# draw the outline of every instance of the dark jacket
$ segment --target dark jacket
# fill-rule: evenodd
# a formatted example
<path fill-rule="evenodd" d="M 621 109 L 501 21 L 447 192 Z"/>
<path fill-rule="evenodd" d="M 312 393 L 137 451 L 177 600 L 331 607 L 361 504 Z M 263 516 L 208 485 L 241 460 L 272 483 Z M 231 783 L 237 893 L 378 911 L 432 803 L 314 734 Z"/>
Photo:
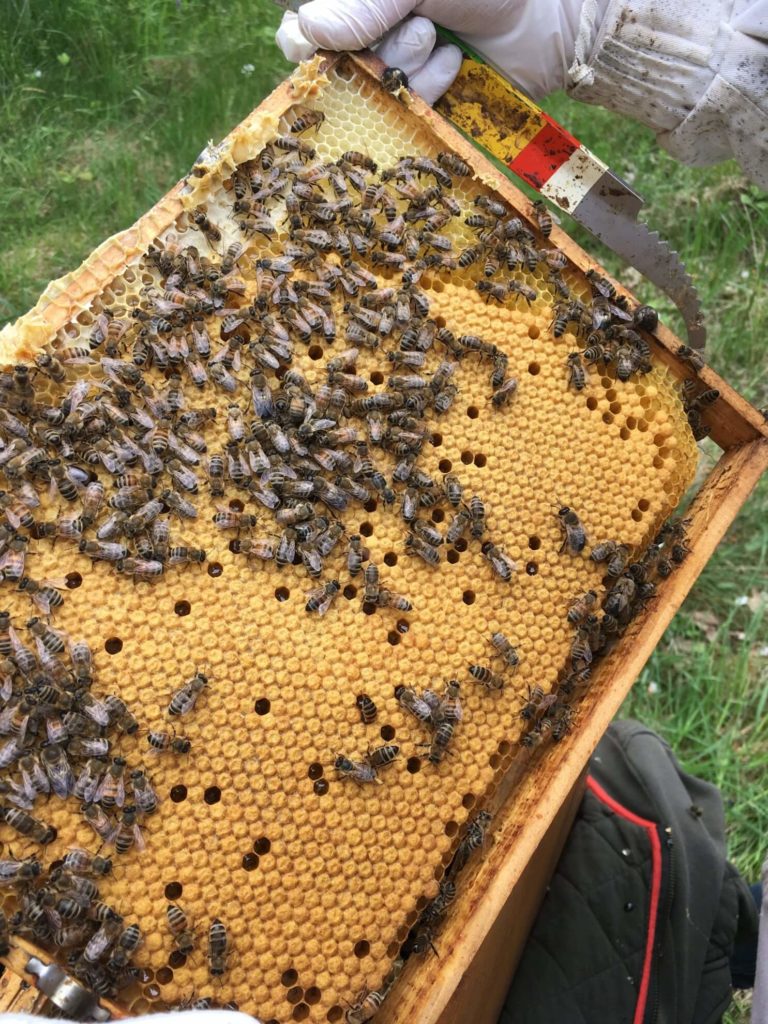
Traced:
<path fill-rule="evenodd" d="M 587 790 L 500 1016 L 502 1024 L 715 1024 L 731 999 L 730 956 L 737 938 L 757 933 L 757 913 L 749 889 L 726 859 L 725 828 L 722 800 L 717 788 L 682 771 L 668 745 L 649 729 L 634 721 L 613 722 L 591 760 Z"/>

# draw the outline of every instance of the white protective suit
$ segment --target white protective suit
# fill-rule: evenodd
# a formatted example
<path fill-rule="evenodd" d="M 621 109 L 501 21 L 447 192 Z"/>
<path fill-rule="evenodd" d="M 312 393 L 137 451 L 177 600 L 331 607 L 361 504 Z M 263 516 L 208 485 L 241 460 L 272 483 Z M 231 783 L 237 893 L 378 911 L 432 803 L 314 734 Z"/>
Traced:
<path fill-rule="evenodd" d="M 434 21 L 459 34 L 507 77 L 536 100 L 561 87 L 573 97 L 632 117 L 653 129 L 660 144 L 680 161 L 702 167 L 734 156 L 751 179 L 768 190 L 768 0 L 700 0 L 696 3 L 673 0 L 469 0 L 311 0 L 297 15 L 286 13 L 277 35 L 278 44 L 290 60 L 304 59 L 318 47 L 340 50 L 365 47 L 383 38 L 379 51 L 382 59 L 410 74 L 412 87 L 431 103 L 451 84 L 461 62 L 457 48 L 435 45 Z"/>

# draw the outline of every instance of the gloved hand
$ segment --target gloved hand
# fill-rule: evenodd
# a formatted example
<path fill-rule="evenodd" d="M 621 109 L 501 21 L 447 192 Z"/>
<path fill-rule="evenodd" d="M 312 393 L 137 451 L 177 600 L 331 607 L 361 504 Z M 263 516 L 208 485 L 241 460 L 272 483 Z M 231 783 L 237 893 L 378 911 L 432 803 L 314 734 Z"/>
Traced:
<path fill-rule="evenodd" d="M 412 0 L 312 0 L 302 6 L 298 15 L 286 12 L 276 37 L 278 45 L 289 60 L 307 59 L 318 47 L 333 50 L 357 50 L 381 40 L 376 52 L 387 65 L 401 68 L 409 77 L 411 87 L 432 104 L 452 83 L 462 62 L 460 52 L 454 45 L 435 46 L 434 22 L 458 34 L 512 82 L 536 99 L 566 85 L 566 73 L 574 58 L 575 42 L 584 0 Z M 587 0 L 595 9 L 595 21 L 599 25 L 599 12 L 607 6 L 608 0 Z"/>

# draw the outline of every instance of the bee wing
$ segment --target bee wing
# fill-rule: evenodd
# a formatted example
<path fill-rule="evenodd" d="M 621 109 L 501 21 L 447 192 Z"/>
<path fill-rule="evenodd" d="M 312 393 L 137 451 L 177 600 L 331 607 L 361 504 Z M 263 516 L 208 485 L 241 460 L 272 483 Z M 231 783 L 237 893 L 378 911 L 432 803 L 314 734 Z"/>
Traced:
<path fill-rule="evenodd" d="M 133 833 L 135 845 L 139 851 L 143 851 L 146 846 L 139 824 L 135 823 L 133 826 Z"/>
<path fill-rule="evenodd" d="M 85 713 L 90 717 L 98 724 L 105 727 L 109 724 L 109 712 L 104 702 L 94 699 L 92 699 L 84 709 Z"/>
<path fill-rule="evenodd" d="M 125 800 L 125 789 L 124 778 L 121 776 L 118 780 L 115 798 L 115 802 L 118 807 L 122 807 Z"/>
<path fill-rule="evenodd" d="M 44 615 L 49 616 L 51 612 L 50 598 L 43 593 L 37 592 L 31 595 L 33 602 L 36 606 Z"/>

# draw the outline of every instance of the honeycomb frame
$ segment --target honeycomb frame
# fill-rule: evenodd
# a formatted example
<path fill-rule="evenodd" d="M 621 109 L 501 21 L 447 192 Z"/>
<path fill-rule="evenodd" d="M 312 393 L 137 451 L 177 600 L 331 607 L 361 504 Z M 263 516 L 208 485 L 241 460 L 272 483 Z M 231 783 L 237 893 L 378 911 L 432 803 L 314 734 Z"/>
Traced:
<path fill-rule="evenodd" d="M 583 705 L 578 732 L 546 756 L 545 765 L 523 779 L 525 799 L 513 801 L 518 810 L 499 810 L 494 827 L 494 840 L 473 880 L 463 891 L 441 939 L 441 962 L 428 961 L 408 966 L 381 1018 L 432 1020 L 434 1016 L 400 1017 L 430 990 L 430 1014 L 444 1004 L 451 988 L 450 965 L 460 944 L 454 938 L 472 936 L 464 951 L 479 948 L 479 930 L 488 922 L 484 914 L 467 915 L 467 906 L 482 894 L 485 903 L 499 900 L 499 888 L 489 877 L 495 864 L 497 878 L 509 878 L 513 864 L 518 871 L 535 847 L 535 838 L 563 800 L 564 794 L 623 696 L 624 690 L 641 666 L 634 651 L 629 657 L 623 649 L 602 668 Z M 79 307 L 83 309 L 102 286 L 91 267 L 50 286 L 34 314 L 12 332 L 0 337 L 0 359 L 32 354 L 36 345 L 49 339 L 55 321 L 67 322 Z M 414 98 L 409 108 L 398 113 L 418 123 L 418 132 L 432 131 L 472 165 L 481 179 L 523 214 L 531 212 L 528 202 L 491 168 L 436 115 Z M 317 68 L 298 73 L 291 84 L 282 87 L 258 109 L 258 130 L 251 117 L 229 137 L 229 148 L 219 148 L 219 160 L 238 159 L 238 150 L 254 144 L 254 131 L 275 126 L 282 108 L 313 95 L 318 87 Z M 116 268 L 122 267 L 132 249 L 136 254 L 179 214 L 180 200 L 178 187 L 131 231 L 106 243 L 101 250 L 103 260 L 114 259 Z M 727 414 L 714 425 L 713 436 L 734 436 L 736 424 L 746 441 L 755 442 L 757 417 L 717 382 L 724 394 Z M 649 637 L 659 636 L 669 609 L 649 610 L 637 624 L 634 643 L 642 652 L 642 662 L 650 652 Z M 515 766 L 509 747 L 499 753 L 499 765 L 507 770 L 504 781 L 486 792 L 494 806 L 503 804 L 503 798 L 528 756 L 517 754 Z M 323 58 L 325 75 L 335 71 L 374 78 L 378 68 L 374 58 Z M 672 355 L 676 342 L 660 330 L 661 341 L 654 351 L 680 377 L 687 372 Z M 688 562 L 674 582 L 674 593 L 681 593 L 681 581 L 702 567 L 697 552 L 705 552 L 710 541 L 703 531 L 700 543 L 695 543 L 696 561 Z M 558 231 L 554 240 L 582 270 L 595 265 Z M 745 498 L 741 479 L 724 500 L 724 505 Z M 521 808 L 536 805 L 536 813 L 522 829 Z M 714 387 L 714 376 L 706 370 L 701 378 Z M 513 850 L 505 840 L 511 835 L 517 836 Z M 546 778 L 545 797 L 536 795 Z M 258 1002 L 243 1008 L 258 1012 Z M 753 479 L 754 467 L 742 479 Z M 503 863 L 497 863 L 501 851 L 505 851 Z M 375 987 L 367 976 L 363 983 Z M 451 843 L 442 843 L 448 853 Z M 311 1011 L 305 1019 L 316 1019 Z"/>

